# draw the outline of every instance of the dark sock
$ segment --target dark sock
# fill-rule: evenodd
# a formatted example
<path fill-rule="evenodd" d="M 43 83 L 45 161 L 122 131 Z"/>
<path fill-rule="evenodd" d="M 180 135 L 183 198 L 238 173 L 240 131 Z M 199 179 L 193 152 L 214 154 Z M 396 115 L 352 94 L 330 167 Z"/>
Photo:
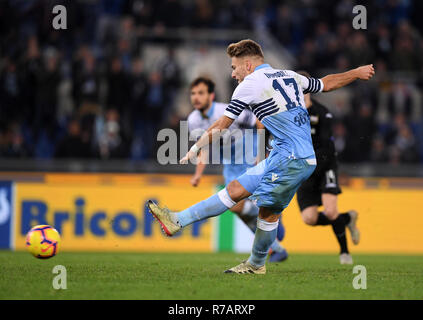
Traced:
<path fill-rule="evenodd" d="M 332 223 L 323 212 L 319 212 L 317 221 L 315 225 L 328 225 L 332 224 Z"/>
<path fill-rule="evenodd" d="M 351 219 L 351 218 L 348 212 L 344 213 L 339 214 L 339 218 L 340 217 L 343 219 L 345 226 L 349 224 Z"/>
<path fill-rule="evenodd" d="M 332 221 L 332 227 L 338 242 L 340 246 L 340 253 L 350 253 L 348 252 L 346 236 L 346 231 L 344 219 L 345 218 L 340 215 L 339 214 L 338 218 Z"/>

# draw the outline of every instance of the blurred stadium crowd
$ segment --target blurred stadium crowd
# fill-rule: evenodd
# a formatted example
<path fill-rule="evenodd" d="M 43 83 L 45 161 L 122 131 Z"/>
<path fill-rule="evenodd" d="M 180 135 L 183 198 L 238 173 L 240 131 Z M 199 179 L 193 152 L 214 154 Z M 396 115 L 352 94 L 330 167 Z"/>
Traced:
<path fill-rule="evenodd" d="M 187 82 L 182 69 L 174 55 L 175 41 L 153 36 L 165 33 L 169 29 L 183 27 L 217 29 L 267 30 L 296 58 L 296 70 L 306 70 L 315 76 L 321 76 L 329 72 L 340 72 L 363 64 L 374 63 L 377 74 L 375 81 L 357 83 L 346 89 L 350 102 L 348 109 L 340 102 L 331 107 L 335 117 L 334 130 L 336 148 L 342 162 L 365 162 L 414 163 L 423 161 L 423 145 L 422 102 L 418 97 L 423 85 L 423 22 L 419 15 L 423 10 L 423 1 L 399 0 L 376 0 L 366 3 L 368 29 L 359 31 L 352 29 L 352 9 L 356 2 L 351 0 L 329 1 L 305 0 L 299 1 L 203 0 L 187 1 L 165 0 L 71 0 L 67 1 L 41 0 L 1 0 L 0 5 L 0 158 L 81 158 L 102 159 L 121 158 L 138 160 L 156 158 L 155 147 L 156 134 L 160 128 L 174 125 L 170 120 L 175 109 L 174 98 Z M 145 41 L 157 41 L 168 46 L 168 54 L 154 70 L 147 71 L 140 53 Z M 55 31 L 51 25 L 53 15 L 50 10 L 56 4 L 64 4 L 68 13 L 67 30 Z M 64 99 L 66 89 L 71 93 L 70 99 Z M 153 35 L 145 36 L 146 30 L 154 30 Z"/>

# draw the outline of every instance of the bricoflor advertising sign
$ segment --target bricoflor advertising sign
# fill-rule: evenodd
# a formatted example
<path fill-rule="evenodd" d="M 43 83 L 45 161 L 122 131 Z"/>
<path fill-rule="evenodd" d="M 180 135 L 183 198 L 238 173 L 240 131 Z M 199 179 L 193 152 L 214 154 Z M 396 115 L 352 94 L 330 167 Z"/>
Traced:
<path fill-rule="evenodd" d="M 161 186 L 87 185 L 35 183 L 15 183 L 16 214 L 15 221 L 15 249 L 23 249 L 25 245 L 25 235 L 34 225 L 47 224 L 54 226 L 62 236 L 62 251 L 71 250 L 120 251 L 124 250 L 137 251 L 180 251 L 207 252 L 212 251 L 212 220 L 198 222 L 180 232 L 171 239 L 162 234 L 159 225 L 148 211 L 146 205 L 147 199 L 154 199 L 159 203 L 164 203 L 173 210 L 181 210 L 211 195 L 211 189 L 191 188 L 185 187 L 173 188 Z"/>
<path fill-rule="evenodd" d="M 152 199 L 172 210 L 179 211 L 207 198 L 219 190 L 215 177 L 205 176 L 199 186 L 194 188 L 189 184 L 191 175 L 158 175 L 72 174 L 47 174 L 36 182 L 0 182 L 0 248 L 25 250 L 25 234 L 35 225 L 44 224 L 52 225 L 60 232 L 62 240 L 61 251 L 128 251 L 151 252 L 209 252 L 213 251 L 250 252 L 254 237 L 252 233 L 237 216 L 228 211 L 220 216 L 195 223 L 170 238 L 163 235 L 158 224 L 146 208 L 147 199 Z M 356 179 L 357 183 L 342 187 L 343 191 L 338 200 L 338 210 L 344 212 L 353 209 L 359 213 L 358 224 L 361 234 L 360 245 L 353 245 L 347 229 L 347 237 L 351 253 L 390 253 L 423 254 L 423 235 L 421 231 L 423 216 L 420 211 L 423 197 L 423 181 L 417 179 L 411 183 L 409 188 L 388 186 L 386 179 L 372 180 L 371 188 Z M 285 237 L 281 243 L 290 252 L 335 253 L 339 248 L 330 226 L 312 227 L 303 223 L 295 197 L 281 216 L 285 227 Z"/>
<path fill-rule="evenodd" d="M 13 242 L 14 238 L 13 229 L 13 217 L 14 219 L 13 210 L 14 201 L 13 196 L 13 183 L 9 182 L 0 182 L 0 249 L 5 248 L 13 248 Z"/>

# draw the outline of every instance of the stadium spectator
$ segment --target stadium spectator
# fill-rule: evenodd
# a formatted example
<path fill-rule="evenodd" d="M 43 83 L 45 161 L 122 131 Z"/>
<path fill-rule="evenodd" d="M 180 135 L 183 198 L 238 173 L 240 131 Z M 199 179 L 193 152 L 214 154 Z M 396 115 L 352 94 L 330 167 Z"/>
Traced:
<path fill-rule="evenodd" d="M 80 122 L 78 118 L 72 118 L 68 124 L 67 130 L 67 134 L 58 142 L 55 153 L 55 158 L 89 158 L 92 156 L 91 147 L 91 143 L 86 138 L 86 136 L 82 135 Z"/>
<path fill-rule="evenodd" d="M 0 156 L 7 158 L 25 158 L 30 156 L 30 150 L 25 141 L 22 131 L 17 122 L 9 124 L 9 127 L 4 130 L 5 131 L 1 130 L 0 135 Z"/>
<path fill-rule="evenodd" d="M 174 109 L 176 97 L 185 84 L 185 71 L 177 58 L 173 28 L 242 29 L 269 33 L 296 57 L 295 69 L 307 69 L 313 75 L 323 74 L 325 68 L 340 72 L 361 64 L 374 63 L 378 72 L 375 81 L 347 88 L 348 93 L 333 104 L 346 109 L 343 113 L 333 109 L 339 131 L 337 146 L 344 145 L 339 161 L 368 161 L 373 158 L 368 152 L 355 152 L 362 146 L 368 149 L 376 142 L 383 156 L 373 156 L 380 161 L 387 161 L 386 154 L 391 153 L 393 161 L 406 162 L 423 160 L 423 139 L 418 130 L 423 126 L 421 107 L 421 90 L 423 63 L 423 22 L 418 14 L 423 6 L 419 1 L 394 1 L 365 3 L 369 19 L 367 31 L 358 31 L 351 27 L 353 0 L 286 2 L 269 1 L 257 3 L 247 0 L 213 1 L 207 0 L 190 1 L 118 0 L 67 1 L 69 30 L 61 32 L 51 29 L 51 6 L 56 1 L 22 1 L 0 0 L 0 117 L 4 123 L 3 130 L 17 123 L 23 142 L 31 150 L 16 154 L 23 157 L 53 157 L 60 135 L 68 123 L 57 124 L 59 103 L 63 98 L 59 89 L 70 82 L 71 97 L 66 115 L 77 114 L 85 119 L 95 118 L 109 108 L 118 109 L 124 135 L 142 143 L 143 149 L 136 158 L 155 158 L 154 147 L 149 145 L 161 127 L 166 126 L 179 112 Z M 134 68 L 134 61 L 141 61 L 146 42 L 159 43 L 168 54 L 154 65 Z M 398 144 L 413 140 L 418 155 L 409 158 L 397 157 Z M 354 118 L 363 103 L 372 106 L 361 124 Z M 409 130 L 393 126 L 397 113 L 404 113 Z M 366 138 L 345 142 L 355 130 L 356 123 Z M 93 120 L 84 120 L 83 131 L 90 141 Z M 383 136 L 383 143 L 377 136 Z"/>
<path fill-rule="evenodd" d="M 46 130 L 47 134 L 52 138 L 55 134 L 57 118 L 58 89 L 61 79 L 61 74 L 59 68 L 59 59 L 58 54 L 53 48 L 48 51 L 45 51 L 44 61 L 37 73 L 36 86 L 37 90 L 35 95 L 36 99 L 35 110 L 35 130 L 34 135 L 37 137 L 42 129 Z"/>
<path fill-rule="evenodd" d="M 73 94 L 75 109 L 77 109 L 86 104 L 96 104 L 99 102 L 100 86 L 100 76 L 95 58 L 91 50 L 87 46 L 82 46 L 77 49 L 76 55 L 73 61 L 72 68 Z"/>
<path fill-rule="evenodd" d="M 147 76 L 144 70 L 144 66 L 143 61 L 139 58 L 135 58 L 132 62 L 132 64 L 129 85 L 129 108 L 127 113 L 123 120 L 125 124 L 125 128 L 129 128 L 130 131 L 125 133 L 135 132 L 133 134 L 137 134 L 143 131 L 144 123 L 143 118 L 146 104 L 146 100 L 148 92 L 148 81 Z"/>
<path fill-rule="evenodd" d="M 384 140 L 382 136 L 378 135 L 376 135 L 373 140 L 372 143 L 371 153 L 370 158 L 371 161 L 377 163 L 385 163 L 389 161 L 389 153 Z"/>
<path fill-rule="evenodd" d="M 128 90 L 129 86 L 129 78 L 126 72 L 124 71 L 121 60 L 117 57 L 114 57 L 111 62 L 110 70 L 107 75 L 107 91 L 106 108 L 114 108 L 118 110 L 119 114 L 123 114 L 127 109 L 128 100 L 129 94 Z"/>
<path fill-rule="evenodd" d="M 354 162 L 361 162 L 368 161 L 370 156 L 372 137 L 375 131 L 375 125 L 370 106 L 366 104 L 362 104 L 359 108 L 358 112 L 355 111 L 346 117 L 346 123 L 347 129 L 350 134 L 348 134 L 346 139 L 345 161 Z"/>
<path fill-rule="evenodd" d="M 121 128 L 120 115 L 117 109 L 110 109 L 106 111 L 104 118 L 101 116 L 97 117 L 96 122 L 96 148 L 95 152 L 99 155 L 101 159 L 114 159 L 118 158 L 120 159 L 129 157 L 129 144 L 126 138 L 123 134 Z"/>

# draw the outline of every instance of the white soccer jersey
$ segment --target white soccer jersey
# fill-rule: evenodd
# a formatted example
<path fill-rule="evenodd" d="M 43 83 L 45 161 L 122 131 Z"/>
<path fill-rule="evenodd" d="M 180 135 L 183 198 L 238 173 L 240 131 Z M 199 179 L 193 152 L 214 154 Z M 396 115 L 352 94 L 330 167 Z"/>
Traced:
<path fill-rule="evenodd" d="M 314 155 L 310 132 L 310 124 L 308 115 L 304 100 L 304 94 L 321 92 L 323 89 L 323 83 L 320 79 L 308 78 L 293 71 L 274 69 L 269 64 L 263 64 L 259 66 L 240 83 L 235 90 L 229 105 L 224 114 L 232 119 L 236 119 L 246 108 L 250 109 L 275 138 L 274 145 L 281 150 L 288 153 L 290 157 L 301 158 L 305 158 Z"/>
<path fill-rule="evenodd" d="M 248 109 L 241 112 L 237 118 L 231 125 L 226 133 L 220 139 L 211 144 L 212 154 L 221 154 L 223 157 L 223 164 L 238 163 L 244 163 L 244 154 L 234 152 L 235 148 L 240 147 L 238 144 L 244 144 L 244 139 L 236 139 L 232 134 L 234 130 L 240 130 L 254 128 L 256 124 L 256 118 L 252 112 Z M 198 140 L 205 131 L 217 120 L 224 114 L 228 105 L 223 103 L 213 102 L 213 103 L 205 118 L 199 110 L 193 110 L 188 117 L 188 127 L 190 135 L 190 140 Z M 232 149 L 231 154 L 220 153 L 219 149 L 224 145 L 228 145 Z M 244 146 L 238 150 L 245 150 Z"/>
<path fill-rule="evenodd" d="M 195 110 L 190 113 L 188 117 L 188 127 L 190 134 L 197 129 L 207 130 L 210 126 L 224 114 L 226 109 L 229 105 L 222 103 L 214 101 L 206 117 L 205 118 L 199 110 Z M 237 118 L 232 124 L 229 128 L 230 131 L 236 129 L 249 128 L 253 128 L 256 123 L 256 118 L 250 110 L 246 109 L 247 110 L 242 111 Z"/>

